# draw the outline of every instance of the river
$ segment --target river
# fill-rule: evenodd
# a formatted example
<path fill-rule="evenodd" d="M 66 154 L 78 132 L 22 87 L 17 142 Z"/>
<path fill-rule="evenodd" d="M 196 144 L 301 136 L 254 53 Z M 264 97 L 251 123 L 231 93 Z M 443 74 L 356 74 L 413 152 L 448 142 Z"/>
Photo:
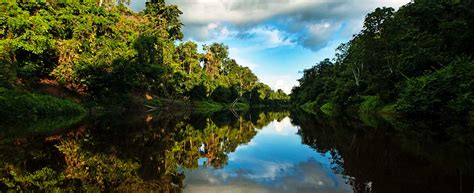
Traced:
<path fill-rule="evenodd" d="M 311 115 L 300 112 L 288 112 L 254 111 L 243 113 L 226 111 L 212 114 L 202 114 L 190 112 L 165 112 L 108 114 L 99 116 L 74 118 L 56 118 L 48 120 L 34 120 L 19 122 L 11 121 L 1 125 L 0 140 L 0 190 L 63 190 L 146 192 L 196 192 L 200 193 L 243 192 L 362 192 L 470 192 L 474 191 L 473 133 L 470 124 L 438 120 L 426 121 L 412 121 L 372 115 L 330 117 L 323 115 Z"/>

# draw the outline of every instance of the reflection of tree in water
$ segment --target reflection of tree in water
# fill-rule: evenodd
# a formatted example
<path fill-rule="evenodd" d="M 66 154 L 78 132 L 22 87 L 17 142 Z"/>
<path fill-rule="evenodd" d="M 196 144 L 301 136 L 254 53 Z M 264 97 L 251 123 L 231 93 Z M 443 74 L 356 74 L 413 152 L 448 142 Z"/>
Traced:
<path fill-rule="evenodd" d="M 322 116 L 312 116 L 296 112 L 292 114 L 293 124 L 301 126 L 299 133 L 302 137 L 304 143 L 309 145 L 321 153 L 331 152 L 332 158 L 332 165 L 334 170 L 346 176 L 349 184 L 351 184 L 355 192 L 472 192 L 474 188 L 473 150 L 471 142 L 469 147 L 465 141 L 443 134 L 447 131 L 460 130 L 466 131 L 466 126 L 449 123 L 427 122 L 423 123 L 406 121 L 400 122 L 379 122 L 375 124 L 367 124 L 363 121 L 351 118 L 329 118 Z"/>
<path fill-rule="evenodd" d="M 93 120 L 67 131 L 54 134 L 37 134 L 26 137 L 2 140 L 0 147 L 0 189 L 34 190 L 41 189 L 63 189 L 94 191 L 134 191 L 182 192 L 184 176 L 177 167 L 194 168 L 198 167 L 198 159 L 205 156 L 208 160 L 208 165 L 216 168 L 223 167 L 227 162 L 227 154 L 234 151 L 240 144 L 249 142 L 256 133 L 255 128 L 260 128 L 288 113 L 259 113 L 253 116 L 248 113 L 238 117 L 226 114 L 207 116 L 188 113 L 161 113 L 143 116 L 108 115 L 102 119 Z M 201 152 L 199 147 L 204 147 Z"/>

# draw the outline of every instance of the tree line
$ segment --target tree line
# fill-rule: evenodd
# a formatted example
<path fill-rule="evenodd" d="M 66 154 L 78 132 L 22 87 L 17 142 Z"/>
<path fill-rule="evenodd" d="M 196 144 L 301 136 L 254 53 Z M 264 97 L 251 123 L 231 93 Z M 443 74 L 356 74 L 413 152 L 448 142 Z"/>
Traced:
<path fill-rule="evenodd" d="M 299 85 L 292 89 L 291 99 L 294 104 L 301 105 L 309 111 L 322 107 L 322 110 L 332 110 L 354 108 L 360 111 L 371 112 L 375 111 L 434 114 L 441 113 L 472 114 L 474 103 L 474 62 L 473 58 L 474 48 L 474 5 L 471 0 L 464 1 L 416 1 L 403 6 L 397 12 L 392 8 L 378 8 L 365 17 L 363 29 L 348 42 L 339 46 L 333 59 L 325 59 L 309 69 L 304 70 L 303 76 L 299 81 Z"/>
<path fill-rule="evenodd" d="M 261 83 L 248 67 L 241 66 L 233 59 L 229 57 L 228 47 L 220 43 L 204 45 L 201 53 L 198 49 L 198 45 L 191 41 L 183 41 L 182 24 L 179 17 L 182 13 L 176 5 L 167 5 L 164 0 L 151 0 L 147 2 L 144 10 L 138 13 L 132 11 L 125 5 L 128 1 L 93 0 L 81 1 L 8 1 L 0 4 L 0 88 L 30 90 L 40 84 L 54 84 L 78 96 L 83 100 L 101 100 L 109 98 L 125 98 L 146 93 L 157 98 L 163 98 L 183 100 L 212 100 L 229 103 L 238 99 L 251 103 L 276 104 L 290 99 L 282 90 L 273 91 L 268 85 Z"/>

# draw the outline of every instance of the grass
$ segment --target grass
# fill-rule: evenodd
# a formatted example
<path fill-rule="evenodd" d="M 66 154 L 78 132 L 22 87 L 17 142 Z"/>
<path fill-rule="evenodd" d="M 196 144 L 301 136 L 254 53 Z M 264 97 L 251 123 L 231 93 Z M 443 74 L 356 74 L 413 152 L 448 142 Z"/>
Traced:
<path fill-rule="evenodd" d="M 72 101 L 41 94 L 25 92 L 25 91 L 10 90 L 0 87 L 0 116 L 12 117 L 21 118 L 30 118 L 33 116 L 40 117 L 62 115 L 76 115 L 83 114 L 87 111 L 80 105 Z"/>

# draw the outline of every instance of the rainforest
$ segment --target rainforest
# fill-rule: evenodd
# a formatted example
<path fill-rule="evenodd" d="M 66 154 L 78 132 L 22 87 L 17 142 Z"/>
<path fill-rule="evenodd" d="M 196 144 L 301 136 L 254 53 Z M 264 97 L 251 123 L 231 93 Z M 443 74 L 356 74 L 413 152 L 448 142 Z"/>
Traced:
<path fill-rule="evenodd" d="M 345 1 L 265 0 L 220 1 L 138 0 L 86 0 L 70 1 L 50 0 L 0 1 L 0 191 L 175 192 L 448 192 L 474 192 L 474 11 L 474 2 L 470 0 L 369 0 L 362 2 Z"/>

